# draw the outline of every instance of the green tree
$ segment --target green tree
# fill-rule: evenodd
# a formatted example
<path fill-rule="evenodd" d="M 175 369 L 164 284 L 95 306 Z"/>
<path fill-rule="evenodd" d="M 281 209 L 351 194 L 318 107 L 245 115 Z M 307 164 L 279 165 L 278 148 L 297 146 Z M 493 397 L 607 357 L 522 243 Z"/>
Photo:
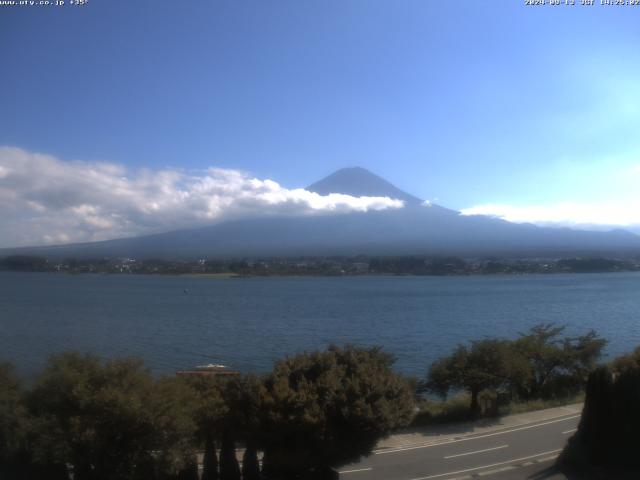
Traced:
<path fill-rule="evenodd" d="M 616 373 L 620 374 L 629 371 L 631 372 L 636 371 L 640 371 L 640 347 L 637 347 L 632 353 L 616 358 L 612 363 L 612 368 Z"/>
<path fill-rule="evenodd" d="M 13 372 L 13 366 L 7 363 L 0 363 L 0 478 L 13 479 L 28 478 L 29 472 L 27 445 L 29 429 L 29 417 L 24 402 L 24 393 L 18 380 Z"/>
<path fill-rule="evenodd" d="M 187 387 L 181 378 L 172 376 L 159 379 L 154 384 L 150 393 L 151 397 L 147 407 L 153 433 L 149 443 L 156 466 L 157 475 L 161 477 L 167 473 L 173 473 L 193 464 L 194 451 L 200 446 L 197 440 L 197 425 L 195 421 L 195 414 L 197 407 L 197 397 L 193 389 Z"/>
<path fill-rule="evenodd" d="M 196 437 L 199 443 L 204 449 L 202 480 L 219 480 L 219 465 L 216 450 L 216 440 L 220 440 L 223 427 L 223 419 L 229 415 L 228 403 L 224 400 L 222 391 L 223 385 L 219 378 L 206 376 L 191 376 L 180 379 L 193 390 L 195 408 L 193 412 L 196 427 Z"/>
<path fill-rule="evenodd" d="M 205 447 L 203 459 L 203 470 L 201 480 L 218 480 L 219 477 L 218 472 L 218 462 L 213 434 L 212 432 L 205 435 Z"/>
<path fill-rule="evenodd" d="M 607 341 L 599 337 L 595 331 L 590 331 L 585 335 L 577 337 L 559 337 L 566 327 L 549 324 L 535 325 L 528 333 L 520 336 L 514 343 L 514 352 L 521 357 L 519 361 L 527 365 L 520 376 L 514 379 L 513 386 L 519 396 L 528 399 L 542 397 L 556 396 L 567 390 L 571 393 L 583 388 L 589 373 L 595 366 Z"/>
<path fill-rule="evenodd" d="M 260 480 L 260 470 L 258 458 L 258 452 L 256 444 L 247 443 L 243 456 L 242 469 L 242 480 Z"/>
<path fill-rule="evenodd" d="M 220 458 L 220 480 L 240 480 L 241 476 L 240 468 L 237 460 L 235 446 L 235 441 L 232 429 L 226 427 L 223 432 L 221 445 Z"/>
<path fill-rule="evenodd" d="M 226 403 L 228 412 L 224 421 L 228 432 L 233 432 L 236 438 L 244 443 L 245 449 L 242 466 L 242 480 L 257 480 L 260 476 L 258 457 L 258 446 L 268 441 L 261 432 L 260 416 L 261 408 L 261 395 L 264 389 L 263 381 L 255 375 L 241 375 L 233 378 L 225 382 L 223 395 Z M 232 475 L 236 476 L 234 466 Z"/>
<path fill-rule="evenodd" d="M 178 475 L 178 480 L 199 480 L 198 471 L 197 459 L 195 455 L 189 458 L 185 466 L 181 470 Z"/>
<path fill-rule="evenodd" d="M 581 420 L 577 432 L 569 441 L 561 456 L 561 464 L 572 474 L 576 476 L 595 472 L 601 474 L 601 478 L 640 478 L 640 450 L 637 436 L 640 429 L 640 411 L 637 407 L 640 403 L 640 347 L 634 353 L 616 359 L 609 365 L 598 366 L 589 376 L 587 384 L 585 402 Z"/>
<path fill-rule="evenodd" d="M 486 389 L 504 389 L 522 398 L 529 399 L 544 397 L 565 396 L 576 393 L 584 387 L 588 374 L 592 371 L 606 343 L 594 330 L 577 337 L 559 337 L 565 327 L 550 324 L 536 325 L 528 332 L 515 340 L 490 339 L 472 342 L 470 346 L 461 345 L 449 356 L 438 360 L 431 365 L 426 385 L 430 391 L 446 396 L 451 390 L 461 389 L 469 392 L 471 396 L 470 413 L 475 416 L 481 412 L 478 399 L 480 392 Z"/>
<path fill-rule="evenodd" d="M 184 467 L 192 454 L 192 440 L 195 429 L 189 404 L 194 395 L 173 379 L 165 379 L 155 382 L 140 360 L 126 359 L 103 362 L 98 357 L 70 352 L 52 358 L 30 394 L 29 403 L 35 418 L 34 453 L 39 461 L 73 465 L 75 480 L 119 480 L 160 477 L 166 474 L 174 474 Z"/>
<path fill-rule="evenodd" d="M 46 271 L 48 264 L 47 260 L 44 258 L 34 256 L 22 255 L 15 255 L 4 258 L 0 264 L 9 270 L 22 271 Z"/>
<path fill-rule="evenodd" d="M 512 370 L 510 364 L 512 353 L 509 342 L 502 340 L 484 340 L 471 342 L 470 347 L 459 345 L 452 355 L 438 360 L 431 365 L 428 375 L 427 385 L 430 390 L 443 396 L 447 395 L 451 389 L 462 389 L 468 391 L 471 397 L 470 410 L 471 415 L 476 417 L 480 412 L 480 407 L 478 399 L 480 392 L 486 389 L 496 389 L 508 383 Z"/>
<path fill-rule="evenodd" d="M 266 380 L 261 402 L 263 430 L 269 441 L 264 445 L 263 474 L 268 478 L 282 479 L 317 476 L 321 477 L 333 467 L 350 462 L 370 453 L 378 440 L 409 421 L 413 411 L 413 395 L 406 381 L 391 370 L 394 358 L 379 348 L 366 349 L 349 346 L 342 348 L 332 346 L 326 351 L 300 354 L 278 362 Z"/>
<path fill-rule="evenodd" d="M 259 475 L 259 466 L 257 458 L 257 451 L 259 431 L 259 424 L 257 420 L 259 408 L 261 381 L 253 375 L 221 377 L 193 377 L 186 379 L 197 392 L 199 407 L 196 414 L 200 437 L 205 439 L 205 456 L 203 474 L 204 479 L 218 478 L 225 480 L 240 480 L 241 473 L 235 450 L 237 440 L 243 441 L 245 448 L 243 470 L 244 478 L 248 480 Z M 220 444 L 219 475 L 217 471 L 218 464 L 215 455 L 214 438 L 218 439 Z"/>

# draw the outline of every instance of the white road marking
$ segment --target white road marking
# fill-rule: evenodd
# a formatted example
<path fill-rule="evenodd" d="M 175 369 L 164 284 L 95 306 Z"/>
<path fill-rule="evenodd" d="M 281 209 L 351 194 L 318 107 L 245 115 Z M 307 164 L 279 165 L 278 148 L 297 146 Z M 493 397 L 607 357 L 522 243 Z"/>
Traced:
<path fill-rule="evenodd" d="M 465 438 L 457 439 L 435 443 L 411 446 L 374 452 L 375 455 L 394 453 L 418 449 L 435 447 L 459 442 L 475 440 L 509 433 L 543 426 L 573 419 L 578 418 L 582 415 L 579 414 L 568 417 L 549 421 L 532 425 L 528 425 L 507 430 Z"/>
<path fill-rule="evenodd" d="M 562 434 L 567 434 L 572 433 L 577 431 L 577 428 L 573 428 L 575 429 L 566 430 L 568 431 L 563 431 Z"/>
<path fill-rule="evenodd" d="M 513 470 L 517 467 L 510 465 L 491 470 L 480 472 L 477 475 L 481 477 L 483 476 L 492 475 L 503 472 Z"/>
<path fill-rule="evenodd" d="M 371 468 L 362 468 L 364 469 L 361 469 L 347 470 L 337 472 L 340 474 L 354 473 L 359 472 L 370 471 L 373 469 Z"/>
<path fill-rule="evenodd" d="M 486 449 L 469 452 L 458 454 L 443 457 L 446 459 L 454 458 L 464 456 L 496 450 L 506 448 L 509 446 L 505 444 L 505 445 L 495 447 Z"/>
<path fill-rule="evenodd" d="M 525 457 L 518 458 L 496 463 L 493 464 L 475 467 L 457 471 L 415 478 L 410 480 L 425 480 L 463 473 L 490 468 L 511 463 L 526 460 L 537 457 L 557 453 L 563 449 L 559 449 L 557 450 L 549 451 Z"/>
<path fill-rule="evenodd" d="M 553 455 L 547 457 L 535 459 L 537 463 L 542 463 L 554 460 L 559 456 L 557 453 Z"/>

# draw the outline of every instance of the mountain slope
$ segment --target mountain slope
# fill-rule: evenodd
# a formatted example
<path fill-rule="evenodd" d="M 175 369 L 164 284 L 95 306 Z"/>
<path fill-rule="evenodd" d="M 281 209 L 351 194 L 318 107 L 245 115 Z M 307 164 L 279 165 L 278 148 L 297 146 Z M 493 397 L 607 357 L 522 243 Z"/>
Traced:
<path fill-rule="evenodd" d="M 429 254 L 525 256 L 614 255 L 640 251 L 640 237 L 621 230 L 602 232 L 581 231 L 564 228 L 543 228 L 528 224 L 517 224 L 482 216 L 461 216 L 458 212 L 435 205 L 424 205 L 421 200 L 398 189 L 386 181 L 363 169 L 344 169 L 308 187 L 319 193 L 346 193 L 354 195 L 388 196 L 405 200 L 405 208 L 361 213 L 302 216 L 270 216 L 229 221 L 198 229 L 182 230 L 147 236 L 82 244 L 0 251 L 0 255 L 19 252 L 38 254 L 51 257 L 99 257 L 110 256 L 144 258 L 188 258 L 244 256 L 347 255 L 365 254 L 376 255 Z"/>
<path fill-rule="evenodd" d="M 382 196 L 402 200 L 408 205 L 419 205 L 424 201 L 401 190 L 389 182 L 367 170 L 360 167 L 353 167 L 340 169 L 321 180 L 310 185 L 306 189 L 323 195 L 327 195 L 331 193 L 340 193 L 355 196 Z"/>

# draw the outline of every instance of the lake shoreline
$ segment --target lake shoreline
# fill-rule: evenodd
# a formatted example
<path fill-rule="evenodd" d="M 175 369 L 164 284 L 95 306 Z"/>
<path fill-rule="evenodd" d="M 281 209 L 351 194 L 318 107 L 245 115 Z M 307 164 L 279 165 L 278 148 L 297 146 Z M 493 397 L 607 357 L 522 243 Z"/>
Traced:
<path fill-rule="evenodd" d="M 48 274 L 64 276 L 95 275 L 95 276 L 124 277 L 136 276 L 141 277 L 163 277 L 213 279 L 270 278 L 418 278 L 422 277 L 433 278 L 456 278 L 483 277 L 487 278 L 506 277 L 549 276 L 566 275 L 591 275 L 636 273 L 640 271 L 635 269 L 606 271 L 585 271 L 581 272 L 569 271 L 525 272 L 468 273 L 430 274 L 390 273 L 345 273 L 341 274 L 301 273 L 294 273 L 252 274 L 229 272 L 213 273 L 179 273 L 157 272 L 121 272 L 87 271 L 76 272 L 72 271 L 36 271 L 4 270 L 0 269 L 0 273 L 41 274 Z"/>

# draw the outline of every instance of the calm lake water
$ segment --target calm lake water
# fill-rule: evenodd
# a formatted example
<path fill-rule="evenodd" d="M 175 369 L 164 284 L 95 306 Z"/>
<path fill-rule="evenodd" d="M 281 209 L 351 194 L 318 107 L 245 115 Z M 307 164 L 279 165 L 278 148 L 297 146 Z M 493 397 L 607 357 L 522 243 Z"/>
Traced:
<path fill-rule="evenodd" d="M 628 351 L 640 344 L 640 273 L 466 277 L 241 278 L 234 279 L 146 276 L 70 275 L 0 272 L 0 359 L 12 361 L 23 375 L 31 376 L 40 369 L 48 355 L 70 348 L 111 356 L 133 355 L 142 357 L 157 374 L 205 363 L 222 363 L 244 371 L 266 371 L 282 356 L 331 344 L 379 345 L 398 356 L 397 369 L 407 374 L 423 375 L 431 361 L 450 352 L 458 342 L 489 337 L 512 337 L 538 323 L 551 322 L 567 325 L 567 334 L 579 334 L 593 328 L 610 341 L 606 351 L 609 357 Z"/>

